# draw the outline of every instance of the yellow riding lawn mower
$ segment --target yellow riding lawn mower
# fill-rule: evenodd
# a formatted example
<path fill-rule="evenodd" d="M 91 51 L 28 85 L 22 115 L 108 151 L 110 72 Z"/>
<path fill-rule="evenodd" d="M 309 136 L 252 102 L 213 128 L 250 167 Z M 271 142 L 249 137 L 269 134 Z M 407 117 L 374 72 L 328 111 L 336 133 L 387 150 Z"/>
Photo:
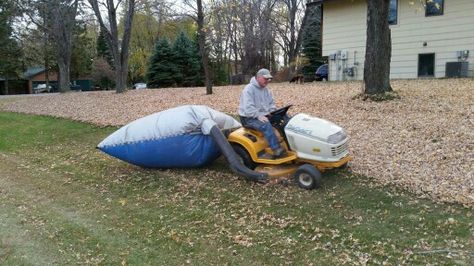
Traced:
<path fill-rule="evenodd" d="M 227 141 L 235 152 L 236 156 L 232 152 L 221 149 L 229 162 L 233 170 L 253 180 L 264 183 L 268 181 L 268 177 L 280 177 L 293 175 L 297 184 L 303 189 L 313 189 L 321 186 L 322 172 L 327 170 L 346 166 L 351 159 L 348 149 L 349 139 L 343 129 L 335 124 L 326 120 L 314 117 L 301 113 L 290 118 L 286 115 L 290 105 L 270 113 L 268 117 L 281 144 L 287 153 L 284 157 L 274 157 L 262 132 L 242 127 L 227 134 Z"/>

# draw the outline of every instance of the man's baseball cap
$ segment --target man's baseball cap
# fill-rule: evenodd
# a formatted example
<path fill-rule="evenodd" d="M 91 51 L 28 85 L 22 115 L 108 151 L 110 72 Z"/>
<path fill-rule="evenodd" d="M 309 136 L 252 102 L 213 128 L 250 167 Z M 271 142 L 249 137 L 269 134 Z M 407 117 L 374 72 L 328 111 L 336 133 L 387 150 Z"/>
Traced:
<path fill-rule="evenodd" d="M 263 68 L 259 70 L 258 71 L 256 75 L 257 76 L 262 76 L 267 79 L 271 79 L 274 77 L 269 73 L 271 72 L 267 69 Z"/>

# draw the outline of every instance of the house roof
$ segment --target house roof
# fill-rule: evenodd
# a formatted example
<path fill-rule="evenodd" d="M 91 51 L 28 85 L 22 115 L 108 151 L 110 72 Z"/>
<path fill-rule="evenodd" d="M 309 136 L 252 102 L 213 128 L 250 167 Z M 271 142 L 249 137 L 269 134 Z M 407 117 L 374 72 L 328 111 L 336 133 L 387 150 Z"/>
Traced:
<path fill-rule="evenodd" d="M 45 71 L 45 69 L 46 68 L 37 66 L 35 67 L 31 67 L 26 70 L 23 74 L 23 78 L 28 79 L 29 79 L 34 76 Z"/>

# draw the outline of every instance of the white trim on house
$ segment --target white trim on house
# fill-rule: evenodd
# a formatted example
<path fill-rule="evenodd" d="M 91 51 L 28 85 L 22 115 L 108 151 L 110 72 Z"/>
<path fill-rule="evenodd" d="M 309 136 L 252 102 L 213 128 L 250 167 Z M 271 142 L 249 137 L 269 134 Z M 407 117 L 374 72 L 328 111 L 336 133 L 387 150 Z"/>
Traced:
<path fill-rule="evenodd" d="M 398 0 L 398 23 L 391 26 L 392 46 L 391 72 L 389 76 L 393 79 L 405 79 L 418 78 L 418 54 L 435 53 L 434 77 L 441 78 L 446 76 L 446 62 L 468 61 L 468 76 L 473 77 L 474 55 L 474 0 L 444 0 L 444 15 L 425 17 L 425 11 L 419 0 Z M 336 60 L 329 59 L 329 80 L 361 80 L 363 76 L 363 71 L 365 55 L 366 25 L 367 7 L 366 0 L 323 0 L 323 52 L 324 57 L 337 53 Z M 468 58 L 458 59 L 457 51 L 469 51 Z M 354 76 L 350 76 L 346 70 L 353 69 Z M 346 54 L 348 59 L 342 59 Z"/>

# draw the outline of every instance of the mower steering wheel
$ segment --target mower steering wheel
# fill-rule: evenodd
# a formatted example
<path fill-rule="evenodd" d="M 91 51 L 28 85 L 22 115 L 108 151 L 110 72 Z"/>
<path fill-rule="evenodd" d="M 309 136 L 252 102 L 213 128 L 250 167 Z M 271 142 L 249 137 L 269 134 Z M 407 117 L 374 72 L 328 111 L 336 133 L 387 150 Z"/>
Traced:
<path fill-rule="evenodd" d="M 283 107 L 271 112 L 266 116 L 269 120 L 272 125 L 278 128 L 280 127 L 283 128 L 287 121 L 287 119 L 286 115 L 290 107 L 294 106 L 292 105 L 288 105 L 284 107 Z"/>
<path fill-rule="evenodd" d="M 287 105 L 287 106 L 277 109 L 271 112 L 267 115 L 267 118 L 271 119 L 273 117 L 283 117 L 288 112 L 289 108 L 293 106 L 294 105 Z"/>

